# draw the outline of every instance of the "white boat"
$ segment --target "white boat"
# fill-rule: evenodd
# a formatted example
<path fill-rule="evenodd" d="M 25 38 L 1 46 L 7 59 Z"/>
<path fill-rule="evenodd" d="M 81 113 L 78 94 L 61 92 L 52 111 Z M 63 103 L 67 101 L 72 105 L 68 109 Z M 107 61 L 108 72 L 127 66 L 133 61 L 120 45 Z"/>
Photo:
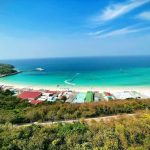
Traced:
<path fill-rule="evenodd" d="M 36 71 L 44 71 L 44 69 L 42 68 L 36 68 Z"/>

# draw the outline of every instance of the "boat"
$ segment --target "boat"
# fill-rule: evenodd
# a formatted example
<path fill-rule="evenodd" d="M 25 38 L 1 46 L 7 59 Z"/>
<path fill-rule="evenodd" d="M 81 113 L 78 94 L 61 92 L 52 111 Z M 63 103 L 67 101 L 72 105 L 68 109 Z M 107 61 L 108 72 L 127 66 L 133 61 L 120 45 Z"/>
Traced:
<path fill-rule="evenodd" d="M 36 71 L 44 71 L 44 69 L 42 68 L 36 68 Z"/>

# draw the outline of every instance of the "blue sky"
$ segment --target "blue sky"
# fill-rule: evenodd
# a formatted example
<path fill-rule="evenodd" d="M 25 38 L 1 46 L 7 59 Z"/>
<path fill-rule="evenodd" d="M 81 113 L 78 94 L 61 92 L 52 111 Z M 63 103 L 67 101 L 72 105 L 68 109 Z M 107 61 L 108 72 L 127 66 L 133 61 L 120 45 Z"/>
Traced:
<path fill-rule="evenodd" d="M 15 58 L 28 58 L 51 57 L 63 57 L 93 56 L 136 55 L 150 55 L 150 0 L 85 0 L 0 0 L 0 59 Z"/>

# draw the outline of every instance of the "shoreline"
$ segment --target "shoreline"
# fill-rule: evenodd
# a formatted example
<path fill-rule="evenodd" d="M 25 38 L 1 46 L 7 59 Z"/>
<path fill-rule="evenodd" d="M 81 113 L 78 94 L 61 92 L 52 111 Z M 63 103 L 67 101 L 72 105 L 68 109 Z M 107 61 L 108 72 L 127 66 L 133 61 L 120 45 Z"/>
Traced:
<path fill-rule="evenodd" d="M 0 79 L 1 78 L 14 75 L 21 73 L 23 71 L 18 71 L 10 74 L 6 74 L 0 75 Z"/>
<path fill-rule="evenodd" d="M 135 91 L 145 93 L 149 93 L 150 95 L 150 86 L 106 86 L 108 87 L 102 86 L 89 87 L 79 86 L 75 87 L 69 86 L 58 86 L 60 87 L 49 85 L 51 86 L 44 85 L 46 86 L 42 85 L 41 86 L 39 85 L 32 85 L 16 84 L 12 84 L 1 82 L 0 81 L 0 85 L 11 87 L 19 89 L 28 88 L 26 89 L 30 88 L 28 89 L 38 90 L 42 89 L 47 90 L 53 90 L 57 91 L 70 90 L 79 92 L 96 91 L 101 91 L 114 92 L 131 91 Z"/>

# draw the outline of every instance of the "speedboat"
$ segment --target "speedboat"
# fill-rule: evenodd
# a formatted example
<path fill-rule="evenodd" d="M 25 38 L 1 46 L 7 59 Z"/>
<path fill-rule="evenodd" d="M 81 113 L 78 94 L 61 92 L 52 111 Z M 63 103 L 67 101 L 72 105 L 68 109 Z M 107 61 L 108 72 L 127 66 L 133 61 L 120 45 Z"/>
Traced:
<path fill-rule="evenodd" d="M 42 68 L 36 68 L 36 71 L 44 71 L 44 69 Z"/>

